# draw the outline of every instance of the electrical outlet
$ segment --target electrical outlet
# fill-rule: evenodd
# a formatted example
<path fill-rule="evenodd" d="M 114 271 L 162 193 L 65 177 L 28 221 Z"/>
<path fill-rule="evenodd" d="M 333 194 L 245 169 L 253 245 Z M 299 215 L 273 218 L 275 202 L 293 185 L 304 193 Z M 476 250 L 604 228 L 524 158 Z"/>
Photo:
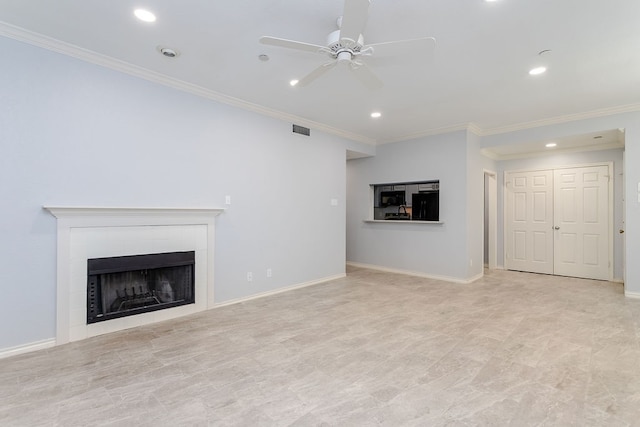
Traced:
<path fill-rule="evenodd" d="M 266 271 L 266 276 L 269 278 L 273 277 L 272 276 L 272 269 L 270 268 L 269 267 Z"/>
<path fill-rule="evenodd" d="M 469 263 L 470 267 L 474 266 L 473 265 L 473 261 L 471 258 Z"/>
<path fill-rule="evenodd" d="M 338 199 L 334 198 L 333 197 L 330 201 L 330 205 L 333 206 L 338 206 Z"/>
<path fill-rule="evenodd" d="M 226 205 L 230 205 L 231 203 L 231 197 L 232 196 L 229 195 L 225 196 L 225 203 Z"/>
<path fill-rule="evenodd" d="M 252 272 L 248 272 L 247 275 L 247 281 L 251 282 L 253 279 L 253 277 Z"/>

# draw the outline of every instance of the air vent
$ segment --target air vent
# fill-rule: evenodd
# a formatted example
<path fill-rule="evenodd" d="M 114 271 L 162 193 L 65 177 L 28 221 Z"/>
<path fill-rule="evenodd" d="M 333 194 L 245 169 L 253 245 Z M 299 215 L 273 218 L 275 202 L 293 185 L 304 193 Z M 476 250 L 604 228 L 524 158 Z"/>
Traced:
<path fill-rule="evenodd" d="M 296 133 L 308 136 L 310 136 L 310 129 L 305 127 L 294 124 L 293 125 L 293 132 Z"/>

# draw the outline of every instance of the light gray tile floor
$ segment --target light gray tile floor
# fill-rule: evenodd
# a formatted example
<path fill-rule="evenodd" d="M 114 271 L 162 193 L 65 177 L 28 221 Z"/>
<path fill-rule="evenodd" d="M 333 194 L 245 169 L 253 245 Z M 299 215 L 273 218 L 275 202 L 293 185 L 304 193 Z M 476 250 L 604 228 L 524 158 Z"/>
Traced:
<path fill-rule="evenodd" d="M 553 426 L 640 426 L 640 301 L 624 298 L 622 284 L 504 271 L 487 271 L 484 279 L 465 285 L 349 267 L 347 278 L 214 310 L 168 322 L 110 334 L 45 350 L 0 360 L 0 426 L 377 426 Z"/>

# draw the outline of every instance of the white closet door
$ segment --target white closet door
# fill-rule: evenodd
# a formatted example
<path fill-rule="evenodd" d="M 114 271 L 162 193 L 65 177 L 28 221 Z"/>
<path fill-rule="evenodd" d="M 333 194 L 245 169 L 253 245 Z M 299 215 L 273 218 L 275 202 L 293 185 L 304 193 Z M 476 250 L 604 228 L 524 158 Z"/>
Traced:
<path fill-rule="evenodd" d="M 607 166 L 596 166 L 554 170 L 554 197 L 555 201 L 554 212 L 554 273 L 558 275 L 606 280 L 609 278 L 608 189 L 609 172 Z"/>
<path fill-rule="evenodd" d="M 512 172 L 506 173 L 506 193 L 507 197 L 506 228 L 506 259 L 505 269 L 552 274 L 554 270 L 553 239 L 553 170 L 542 171 Z"/>

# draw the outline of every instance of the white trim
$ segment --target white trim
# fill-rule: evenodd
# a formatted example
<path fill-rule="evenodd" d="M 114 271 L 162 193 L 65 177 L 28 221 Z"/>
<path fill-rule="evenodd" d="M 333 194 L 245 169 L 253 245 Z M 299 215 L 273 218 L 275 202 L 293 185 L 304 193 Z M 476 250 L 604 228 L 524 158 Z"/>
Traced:
<path fill-rule="evenodd" d="M 567 169 L 606 166 L 608 170 L 609 179 L 608 182 L 608 240 L 608 255 L 609 259 L 608 272 L 608 281 L 614 281 L 614 240 L 615 228 L 614 207 L 615 199 L 614 174 L 615 170 L 613 161 L 604 161 L 602 162 L 544 167 L 533 169 L 503 170 L 503 251 L 505 270 L 507 261 L 507 235 L 506 231 L 507 223 L 507 211 L 508 207 L 506 202 L 507 192 L 507 175 L 514 173 L 548 171 L 553 171 L 561 169 Z"/>
<path fill-rule="evenodd" d="M 117 226 L 121 222 L 131 225 L 149 225 L 149 221 L 154 222 L 151 225 L 166 225 L 168 220 L 172 224 L 183 224 L 185 216 L 197 219 L 204 216 L 206 218 L 212 215 L 216 216 L 225 211 L 225 208 L 200 208 L 153 207 L 109 207 L 87 206 L 58 206 L 46 205 L 42 207 L 49 211 L 53 215 L 60 220 L 73 221 L 75 227 L 81 227 L 104 226 L 105 218 L 109 218 L 110 222 L 115 221 Z M 134 218 L 142 218 L 140 221 Z M 123 218 L 119 222 L 118 218 Z M 182 218 L 176 218 L 177 215 Z M 157 224 L 156 221 L 162 221 Z"/>
<path fill-rule="evenodd" d="M 140 67 L 108 56 L 7 23 L 0 21 L 0 35 L 72 57 L 91 63 L 173 88 L 181 91 L 285 121 L 292 122 L 351 140 L 373 145 L 378 145 L 403 141 L 424 137 L 465 130 L 473 133 L 478 136 L 485 136 L 505 133 L 580 120 L 589 119 L 617 114 L 640 111 L 640 104 L 631 104 L 554 117 L 545 119 L 500 127 L 483 129 L 477 124 L 473 122 L 431 129 L 386 140 L 377 140 L 291 114 L 269 108 L 230 96 Z"/>
<path fill-rule="evenodd" d="M 185 208 L 121 207 L 51 206 L 43 206 L 57 218 L 57 254 L 56 345 L 78 340 L 101 334 L 177 317 L 212 308 L 214 304 L 214 283 L 215 217 L 225 210 L 218 208 Z M 78 283 L 72 272 L 72 264 L 80 261 L 73 258 L 72 249 L 83 250 L 82 245 L 72 244 L 72 233 L 79 233 L 81 229 L 91 229 L 108 228 L 119 229 L 150 228 L 149 233 L 164 233 L 151 229 L 158 226 L 162 228 L 188 226 L 203 226 L 207 228 L 202 234 L 201 247 L 196 249 L 196 257 L 201 256 L 207 271 L 200 279 L 196 279 L 196 296 L 200 292 L 202 297 L 192 304 L 134 316 L 115 319 L 90 325 L 80 324 L 77 318 L 72 323 L 72 317 L 79 314 L 72 312 L 71 298 Z M 198 240 L 197 236 L 192 236 L 193 240 Z"/>
<path fill-rule="evenodd" d="M 483 130 L 476 124 L 472 122 L 471 122 L 467 124 L 467 130 L 473 134 L 477 136 L 482 136 L 483 134 Z"/>
<path fill-rule="evenodd" d="M 349 266 L 369 269 L 391 273 L 400 274 L 430 279 L 438 280 L 460 284 L 469 284 L 483 277 L 483 272 L 468 279 L 463 279 L 454 277 L 437 275 L 407 270 L 399 269 L 376 265 L 374 265 L 348 261 L 346 264 Z"/>
<path fill-rule="evenodd" d="M 588 163 L 572 164 L 568 164 L 555 166 L 543 167 L 532 169 L 528 168 L 508 170 L 503 171 L 503 175 L 506 175 L 508 173 L 533 172 L 544 171 L 551 171 L 559 169 L 565 169 L 582 168 L 598 166 L 609 166 L 613 168 L 613 161 L 602 161 L 600 162 Z M 613 170 L 612 168 L 610 172 Z"/>
<path fill-rule="evenodd" d="M 46 349 L 54 347 L 56 343 L 55 339 L 52 338 L 21 345 L 0 350 L 0 359 L 6 358 L 35 351 Z"/>
<path fill-rule="evenodd" d="M 609 222 L 608 226 L 609 230 L 608 243 L 609 248 L 608 255 L 609 259 L 608 264 L 609 281 L 614 281 L 614 269 L 615 261 L 614 257 L 615 233 L 615 219 L 614 214 L 615 196 L 615 187 L 614 183 L 615 177 L 615 170 L 613 161 L 606 162 L 608 170 L 608 210 Z"/>
<path fill-rule="evenodd" d="M 632 292 L 624 290 L 624 296 L 628 298 L 636 299 L 640 299 L 640 292 Z"/>
<path fill-rule="evenodd" d="M 346 277 L 346 273 L 335 275 L 295 285 L 285 287 L 274 290 L 251 295 L 246 297 L 243 297 L 215 304 L 213 308 L 218 308 L 245 302 L 291 291 L 319 284 Z"/>
<path fill-rule="evenodd" d="M 477 131 L 480 129 L 476 125 L 468 124 L 460 124 L 444 127 L 431 129 L 424 131 L 406 135 L 391 139 L 381 140 L 377 140 L 377 145 L 389 144 L 399 142 L 412 140 L 420 138 L 444 134 L 461 131 L 470 131 L 477 135 Z"/>
<path fill-rule="evenodd" d="M 213 90 L 158 73 L 96 52 L 37 33 L 0 21 L 0 35 L 7 37 L 94 64 L 137 77 L 201 97 L 285 121 L 291 122 L 351 140 L 375 146 L 375 140 L 367 137 L 333 127 L 301 117 L 269 108 L 243 100 L 219 93 Z"/>
<path fill-rule="evenodd" d="M 513 132 L 535 128 L 552 125 L 582 120 L 604 117 L 613 115 L 640 111 L 640 103 L 625 105 L 599 109 L 590 111 L 565 115 L 559 116 L 533 121 L 526 122 L 500 127 L 482 129 L 476 125 L 473 132 L 481 136 L 486 136 Z"/>
<path fill-rule="evenodd" d="M 624 284 L 624 280 L 621 278 L 614 278 L 610 281 L 612 282 L 622 284 Z"/>
<path fill-rule="evenodd" d="M 491 147 L 481 149 L 481 154 L 494 160 L 502 161 L 503 160 L 511 160 L 529 158 L 549 157 L 564 154 L 568 154 L 581 152 L 598 151 L 617 149 L 624 149 L 624 144 L 618 143 L 608 143 L 610 144 L 595 145 L 583 147 L 577 147 L 548 151 L 541 151 L 502 155 L 494 152 Z"/>
<path fill-rule="evenodd" d="M 270 296 L 324 283 L 339 279 L 346 277 L 346 273 L 336 275 L 282 288 L 228 301 L 216 304 L 211 308 L 219 308 Z M 54 347 L 56 344 L 56 339 L 53 338 L 5 349 L 0 351 L 0 359 Z"/>
<path fill-rule="evenodd" d="M 502 173 L 502 224 L 500 225 L 502 228 L 502 235 L 503 239 L 502 244 L 502 253 L 503 257 L 502 262 L 502 266 L 503 270 L 508 270 L 507 266 L 507 216 L 508 212 L 507 203 L 507 171 L 503 170 Z"/>

